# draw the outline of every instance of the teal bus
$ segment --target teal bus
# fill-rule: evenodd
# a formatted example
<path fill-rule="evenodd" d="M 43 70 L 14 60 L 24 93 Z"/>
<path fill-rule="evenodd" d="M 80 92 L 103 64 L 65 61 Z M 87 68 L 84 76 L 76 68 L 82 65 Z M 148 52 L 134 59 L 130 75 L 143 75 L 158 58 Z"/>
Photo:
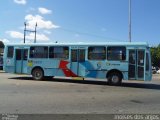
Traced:
<path fill-rule="evenodd" d="M 54 76 L 78 78 L 83 78 L 84 81 L 87 78 L 96 78 L 96 80 L 104 80 L 112 85 L 120 85 L 122 82 L 122 80 L 136 80 L 151 81 L 152 77 L 151 57 L 150 53 L 150 49 L 148 44 L 144 42 L 107 42 L 105 43 L 51 43 L 47 44 L 41 43 L 19 44 L 9 44 L 5 45 L 4 54 L 4 65 L 3 67 L 5 72 L 11 73 L 24 74 L 32 75 L 33 79 L 37 80 L 41 80 L 47 78 L 53 78 Z"/>

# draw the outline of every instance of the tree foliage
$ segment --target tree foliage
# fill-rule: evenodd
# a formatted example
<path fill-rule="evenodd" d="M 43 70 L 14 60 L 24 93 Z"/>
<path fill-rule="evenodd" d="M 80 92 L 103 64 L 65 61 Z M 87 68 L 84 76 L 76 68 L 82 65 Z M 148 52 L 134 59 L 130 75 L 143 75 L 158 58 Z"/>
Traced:
<path fill-rule="evenodd" d="M 152 66 L 156 66 L 160 67 L 160 44 L 156 47 L 152 47 L 151 50 L 151 56 L 152 62 Z"/>

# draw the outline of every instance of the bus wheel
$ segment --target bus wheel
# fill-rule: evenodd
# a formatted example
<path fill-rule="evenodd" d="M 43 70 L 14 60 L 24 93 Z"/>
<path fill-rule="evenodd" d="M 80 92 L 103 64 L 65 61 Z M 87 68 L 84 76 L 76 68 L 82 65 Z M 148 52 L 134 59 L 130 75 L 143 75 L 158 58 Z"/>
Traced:
<path fill-rule="evenodd" d="M 32 76 L 34 80 L 42 80 L 44 76 L 43 70 L 40 68 L 34 68 L 32 72 Z"/>
<path fill-rule="evenodd" d="M 121 85 L 122 79 L 122 77 L 120 73 L 116 72 L 113 72 L 109 74 L 107 80 L 108 78 L 108 84 L 111 85 L 117 86 Z"/>

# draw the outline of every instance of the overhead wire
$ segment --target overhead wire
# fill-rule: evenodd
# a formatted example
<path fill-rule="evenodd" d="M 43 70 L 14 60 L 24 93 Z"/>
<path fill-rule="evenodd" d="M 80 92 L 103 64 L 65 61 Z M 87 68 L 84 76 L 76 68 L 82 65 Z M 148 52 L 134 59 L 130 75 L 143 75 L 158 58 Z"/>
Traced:
<path fill-rule="evenodd" d="M 118 41 L 125 41 L 123 40 L 110 37 L 107 37 L 95 34 L 87 32 L 82 32 L 78 31 L 65 28 L 59 27 L 61 28 L 57 28 L 59 29 L 67 32 L 76 33 L 82 35 L 90 36 L 103 39 L 113 41 L 111 40 Z"/>

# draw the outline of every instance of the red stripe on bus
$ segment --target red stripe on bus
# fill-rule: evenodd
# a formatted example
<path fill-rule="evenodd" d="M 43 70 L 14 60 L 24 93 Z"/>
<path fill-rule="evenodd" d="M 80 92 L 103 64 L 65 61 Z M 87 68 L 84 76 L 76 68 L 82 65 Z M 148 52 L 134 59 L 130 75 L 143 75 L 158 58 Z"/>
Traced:
<path fill-rule="evenodd" d="M 62 61 L 64 60 L 60 61 L 60 63 L 59 68 L 62 69 L 62 70 L 66 77 L 79 77 L 69 69 L 67 68 L 67 64 L 70 62 L 66 61 Z"/>

